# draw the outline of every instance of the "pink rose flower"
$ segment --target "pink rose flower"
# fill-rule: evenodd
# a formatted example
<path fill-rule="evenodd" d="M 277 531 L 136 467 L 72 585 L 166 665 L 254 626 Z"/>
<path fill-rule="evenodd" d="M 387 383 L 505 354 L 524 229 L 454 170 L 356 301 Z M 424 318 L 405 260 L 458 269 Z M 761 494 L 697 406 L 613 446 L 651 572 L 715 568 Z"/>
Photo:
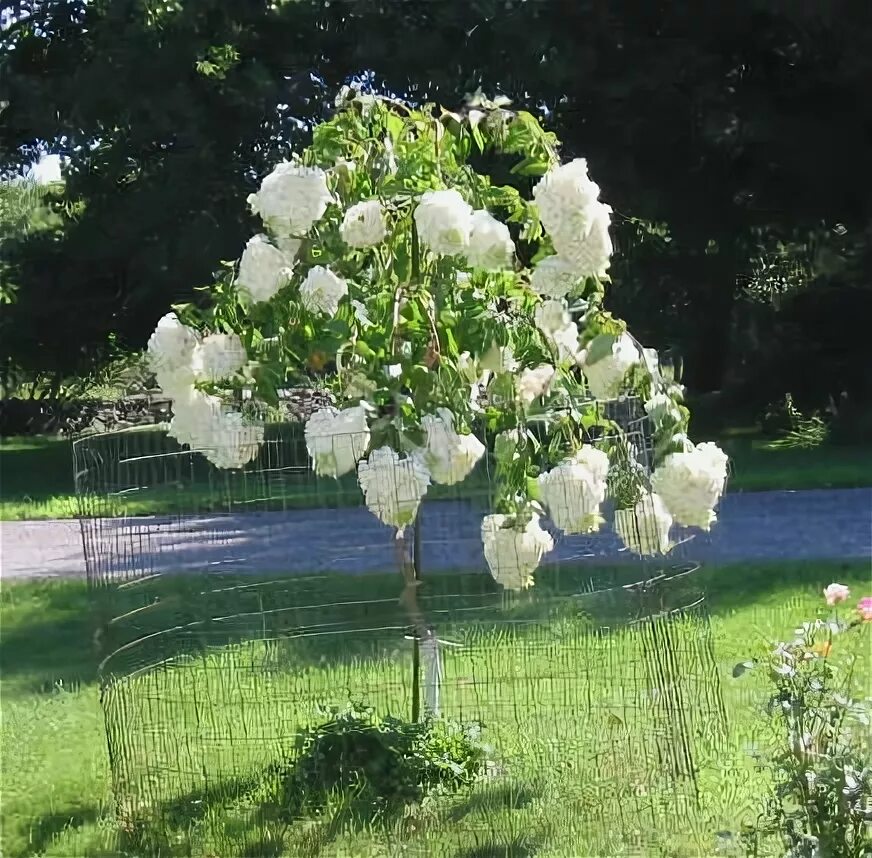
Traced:
<path fill-rule="evenodd" d="M 832 606 L 844 601 L 848 598 L 850 591 L 848 587 L 838 583 L 832 583 L 824 589 L 823 592 L 827 605 Z"/>
<path fill-rule="evenodd" d="M 861 599 L 858 603 L 857 610 L 862 620 L 866 622 L 872 621 L 872 596 L 868 596 Z"/>

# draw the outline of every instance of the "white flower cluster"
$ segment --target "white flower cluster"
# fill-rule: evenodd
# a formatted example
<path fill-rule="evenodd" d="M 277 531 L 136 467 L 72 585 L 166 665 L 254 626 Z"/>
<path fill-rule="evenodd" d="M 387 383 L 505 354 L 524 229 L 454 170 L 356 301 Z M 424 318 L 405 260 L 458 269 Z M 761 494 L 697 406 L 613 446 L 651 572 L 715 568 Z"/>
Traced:
<path fill-rule="evenodd" d="M 454 427 L 454 416 L 447 408 L 438 408 L 435 415 L 426 415 L 422 420 L 422 426 L 426 435 L 426 445 L 422 452 L 423 461 L 431 475 L 433 482 L 448 485 L 453 485 L 464 480 L 485 453 L 485 447 L 475 435 L 457 433 Z"/>
<path fill-rule="evenodd" d="M 563 298 L 573 290 L 581 276 L 570 262 L 556 255 L 543 258 L 536 266 L 531 275 L 531 288 L 544 298 Z"/>
<path fill-rule="evenodd" d="M 566 459 L 557 466 L 539 476 L 537 480 L 543 503 L 555 525 L 567 534 L 587 533 L 598 530 L 602 520 L 599 513 L 606 494 L 609 463 L 607 454 L 586 444 L 573 456 Z"/>
<path fill-rule="evenodd" d="M 620 509 L 615 512 L 615 529 L 626 547 L 635 554 L 643 556 L 661 555 L 669 552 L 671 548 L 669 533 L 673 520 L 662 499 L 656 493 L 647 493 L 630 509 Z"/>
<path fill-rule="evenodd" d="M 200 451 L 219 468 L 238 468 L 255 458 L 263 438 L 263 425 L 246 421 L 240 413 L 226 407 L 219 397 L 202 392 L 194 386 L 197 381 L 217 382 L 226 379 L 241 369 L 247 363 L 247 354 L 237 334 L 211 334 L 202 338 L 193 330 L 181 323 L 174 313 L 170 313 L 161 318 L 149 340 L 147 350 L 149 361 L 160 387 L 173 401 L 173 415 L 168 434 L 179 442 Z"/>
<path fill-rule="evenodd" d="M 345 243 L 354 248 L 365 248 L 379 244 L 383 240 L 387 233 L 383 208 L 378 200 L 369 200 L 352 205 L 344 215 L 340 228 L 340 234 Z"/>
<path fill-rule="evenodd" d="M 435 253 L 449 256 L 464 253 L 469 246 L 472 229 L 472 217 L 473 211 L 456 189 L 427 191 L 421 197 L 415 209 L 414 218 L 417 231 L 421 243 Z"/>
<path fill-rule="evenodd" d="M 283 162 L 264 178 L 258 192 L 249 196 L 249 205 L 275 237 L 275 245 L 266 234 L 256 235 L 248 241 L 240 260 L 235 284 L 256 302 L 269 301 L 290 279 L 303 236 L 323 217 L 329 205 L 336 202 L 327 185 L 327 175 L 322 169 Z M 347 283 L 324 266 L 314 266 L 307 273 L 300 287 L 300 301 L 304 308 L 313 314 L 336 315 L 341 298 L 348 294 Z M 346 212 L 340 230 L 343 239 L 352 247 L 368 247 L 381 241 L 386 233 L 383 210 L 377 200 L 360 202 Z"/>
<path fill-rule="evenodd" d="M 336 275 L 326 267 L 318 265 L 311 268 L 300 287 L 300 302 L 306 310 L 315 314 L 323 314 L 331 317 L 335 315 L 338 310 L 340 300 L 349 293 L 346 281 Z"/>
<path fill-rule="evenodd" d="M 507 226 L 485 210 L 477 210 L 472 213 L 469 245 L 466 255 L 469 262 L 473 267 L 488 271 L 497 271 L 511 267 L 515 248 Z"/>
<path fill-rule="evenodd" d="M 488 271 L 496 271 L 512 267 L 514 245 L 507 226 L 485 210 L 473 210 L 455 189 L 424 192 L 415 209 L 414 218 L 417 231 L 422 244 L 434 253 L 448 256 L 464 254 L 471 266 Z"/>
<path fill-rule="evenodd" d="M 237 334 L 211 334 L 201 339 L 198 333 L 181 322 L 173 312 L 161 317 L 148 342 L 147 349 L 149 363 L 156 376 L 160 388 L 172 398 L 179 398 L 198 381 L 216 382 L 228 378 L 243 368 L 247 362 L 247 355 L 240 339 Z"/>
<path fill-rule="evenodd" d="M 199 340 L 197 333 L 180 322 L 175 313 L 168 313 L 160 319 L 147 344 L 147 352 L 149 364 L 157 379 L 158 384 L 163 391 L 172 397 L 181 392 L 195 382 L 191 359 Z"/>
<path fill-rule="evenodd" d="M 555 374 L 554 368 L 546 363 L 533 368 L 523 370 L 518 377 L 518 395 L 523 405 L 528 407 L 537 399 L 544 395 L 548 390 Z"/>
<path fill-rule="evenodd" d="M 681 413 L 674 399 L 666 393 L 662 392 L 654 395 L 649 400 L 644 403 L 645 412 L 650 416 L 656 430 L 668 425 L 675 425 L 681 421 Z"/>
<path fill-rule="evenodd" d="M 727 475 L 728 458 L 716 444 L 708 442 L 700 444 L 685 452 L 671 453 L 655 471 L 651 481 L 653 489 L 660 496 L 676 522 L 684 526 L 697 527 L 707 531 L 716 519 L 714 510 L 724 489 Z"/>
<path fill-rule="evenodd" d="M 519 590 L 529 588 L 533 583 L 533 576 L 544 555 L 553 549 L 554 543 L 550 534 L 542 528 L 540 516 L 534 514 L 524 527 L 520 529 L 507 515 L 493 514 L 485 517 L 482 522 L 481 532 L 485 558 L 493 578 L 506 589 Z"/>
<path fill-rule="evenodd" d="M 266 235 L 255 235 L 247 243 L 240 260 L 236 281 L 237 285 L 247 292 L 255 302 L 264 302 L 272 298 L 287 281 L 293 266 L 293 258 L 270 243 Z"/>
<path fill-rule="evenodd" d="M 315 472 L 319 475 L 337 478 L 354 470 L 358 462 L 365 454 L 370 442 L 370 432 L 367 421 L 366 412 L 362 405 L 340 410 L 331 407 L 319 409 L 307 419 L 304 433 L 308 452 L 313 462 Z"/>
<path fill-rule="evenodd" d="M 237 334 L 210 334 L 203 338 L 195 347 L 191 356 L 191 364 L 194 375 L 197 380 L 216 382 L 226 379 L 242 369 L 247 361 L 247 355 L 241 340 Z"/>
<path fill-rule="evenodd" d="M 326 172 L 316 167 L 306 167 L 284 161 L 275 167 L 271 173 L 264 178 L 257 193 L 249 195 L 248 202 L 252 211 L 260 216 L 265 225 L 275 234 L 281 235 L 298 236 L 305 234 L 324 215 L 329 204 L 335 201 L 328 188 Z"/>
<path fill-rule="evenodd" d="M 557 352 L 559 363 L 577 363 L 582 354 L 579 344 L 579 334 L 577 325 L 571 319 L 566 301 L 562 299 L 547 299 L 537 306 L 535 313 L 535 319 L 536 323 L 548 342 Z"/>
<path fill-rule="evenodd" d="M 531 278 L 531 286 L 540 294 L 547 297 L 564 297 L 581 278 L 605 276 L 613 249 L 609 233 L 611 208 L 599 200 L 600 187 L 589 178 L 586 159 L 576 159 L 551 170 L 538 182 L 533 191 L 542 224 L 551 238 L 557 255 L 540 260 Z"/>
<path fill-rule="evenodd" d="M 419 455 L 413 455 L 401 458 L 396 451 L 388 447 L 382 447 L 371 452 L 368 459 L 360 462 L 358 468 L 358 478 L 368 509 L 383 523 L 401 530 L 414 521 L 419 506 L 430 484 L 430 476 Z"/>
<path fill-rule="evenodd" d="M 549 363 L 522 365 L 508 346 L 492 346 L 485 355 L 465 353 L 456 361 L 465 400 L 469 385 L 468 412 L 483 412 L 486 387 L 497 377 L 487 396 L 488 408 L 528 409 L 558 386 L 572 368 L 580 366 L 593 397 L 611 400 L 623 392 L 628 372 L 642 361 L 653 377 L 659 377 L 655 354 L 642 353 L 627 333 L 608 341 L 601 336 L 583 350 L 568 299 L 588 277 L 605 278 L 613 249 L 610 231 L 612 209 L 602 201 L 584 158 L 551 168 L 533 187 L 534 206 L 554 253 L 539 260 L 530 273 L 530 288 L 540 296 L 533 319 L 553 353 Z M 290 284 L 299 282 L 295 304 L 324 323 L 348 303 L 352 345 L 366 346 L 365 333 L 382 319 L 382 284 L 360 293 L 382 274 L 380 266 L 352 276 L 345 267 L 327 268 L 334 243 L 318 244 L 333 229 L 316 226 L 326 215 L 338 222 L 338 233 L 346 250 L 362 251 L 384 243 L 406 204 L 371 197 L 339 211 L 340 196 L 359 185 L 356 170 L 369 169 L 338 157 L 331 171 L 287 161 L 276 166 L 247 201 L 265 231 L 247 241 L 234 282 L 253 303 L 268 302 Z M 346 397 L 360 406 L 319 409 L 305 424 L 305 440 L 317 476 L 338 478 L 355 470 L 367 506 L 383 523 L 401 529 L 412 523 L 431 482 L 453 486 L 466 478 L 487 451 L 477 436 L 457 432 L 454 413 L 443 407 L 422 418 L 423 446 L 406 454 L 385 445 L 373 450 L 366 400 L 376 389 L 374 368 L 391 378 L 405 378 L 403 360 L 415 353 L 414 344 L 392 334 L 390 356 L 375 368 L 355 350 L 343 381 Z M 173 437 L 200 450 L 219 467 L 239 467 L 256 456 L 265 430 L 196 385 L 217 384 L 248 368 L 248 354 L 236 333 L 198 334 L 170 314 L 161 319 L 147 349 L 160 385 L 174 399 Z M 508 225 L 483 208 L 475 210 L 457 188 L 425 191 L 415 203 L 411 218 L 423 251 L 454 259 L 463 306 L 470 296 L 511 331 L 529 304 L 508 287 L 511 277 L 492 275 L 516 268 L 515 248 Z M 614 526 L 626 546 L 637 554 L 663 554 L 670 550 L 669 532 L 673 523 L 709 528 L 726 479 L 726 456 L 714 445 L 695 446 L 674 434 L 685 451 L 669 455 L 652 477 L 652 488 L 631 509 L 616 511 Z M 599 529 L 609 470 L 609 456 L 589 445 L 538 477 L 539 494 L 552 522 L 566 534 L 588 533 Z M 510 590 L 530 587 L 535 569 L 554 543 L 535 507 L 518 516 L 488 515 L 481 525 L 485 557 L 494 578 Z M 680 429 L 682 413 L 668 388 L 653 394 L 644 406 L 657 430 L 668 437 Z M 502 433 L 495 454 L 502 460 L 519 460 L 526 449 L 522 435 Z M 399 170 L 393 143 L 388 135 L 377 175 Z M 304 241 L 307 261 L 302 271 L 293 272 Z M 451 349 L 444 349 L 439 370 L 451 362 Z M 442 283 L 443 260 L 434 282 Z M 352 256 L 368 265 L 364 253 Z"/>
<path fill-rule="evenodd" d="M 185 394 L 173 399 L 173 409 L 174 415 L 167 433 L 179 442 L 201 453 L 219 469 L 241 468 L 256 457 L 264 438 L 264 429 L 260 423 L 246 421 L 242 414 L 226 407 L 217 396 L 207 394 L 191 387 Z"/>
<path fill-rule="evenodd" d="M 624 332 L 615 340 L 609 353 L 594 362 L 585 359 L 582 366 L 591 394 L 597 399 L 607 400 L 615 398 L 621 393 L 624 379 L 631 367 L 639 363 L 640 355 L 631 337 Z"/>

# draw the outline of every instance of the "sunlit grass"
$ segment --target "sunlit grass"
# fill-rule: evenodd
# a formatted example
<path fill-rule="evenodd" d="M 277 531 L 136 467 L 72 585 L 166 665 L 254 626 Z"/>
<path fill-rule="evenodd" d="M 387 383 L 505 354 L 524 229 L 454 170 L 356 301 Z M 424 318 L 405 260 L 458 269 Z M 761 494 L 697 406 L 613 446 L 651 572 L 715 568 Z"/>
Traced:
<path fill-rule="evenodd" d="M 148 515 L 226 511 L 291 509 L 330 506 L 354 506 L 362 503 L 354 475 L 336 481 L 306 476 L 307 460 L 298 438 L 291 436 L 288 453 L 292 452 L 302 473 L 289 482 L 278 485 L 254 476 L 241 488 L 241 480 L 211 473 L 205 466 L 180 468 L 177 480 L 166 470 L 145 470 L 123 491 L 117 491 L 101 504 L 99 512 L 104 515 Z M 853 447 L 824 444 L 808 449 L 772 446 L 771 442 L 748 430 L 723 431 L 720 442 L 731 457 L 730 491 L 785 490 L 864 487 L 872 484 L 872 446 Z M 49 438 L 13 438 L 0 441 L 0 520 L 68 519 L 78 514 L 80 508 L 74 495 L 72 444 L 69 440 Z M 477 472 L 479 486 L 465 485 L 465 491 L 486 490 L 488 483 L 482 467 Z M 439 495 L 440 486 L 432 488 L 431 495 Z M 143 429 L 140 436 L 157 435 Z"/>
<path fill-rule="evenodd" d="M 621 632 L 591 639 L 591 616 L 609 607 L 579 611 L 572 597 L 542 598 L 549 592 L 575 592 L 579 573 L 561 569 L 559 580 L 543 574 L 538 597 L 506 601 L 485 575 L 441 575 L 426 580 L 421 596 L 441 636 L 463 646 L 444 649 L 443 711 L 452 718 L 481 719 L 500 771 L 475 791 L 408 814 L 385 830 L 345 819 L 335 807 L 320 820 L 288 824 L 267 812 L 272 788 L 264 768 L 289 754 L 297 729 L 319 719 L 314 705 L 358 697 L 396 715 L 408 716 L 411 645 L 404 638 L 396 575 L 298 580 L 178 577 L 128 588 L 122 608 L 150 607 L 94 634 L 113 606 L 90 601 L 82 582 L 26 583 L 3 588 L 3 854 L 52 856 L 130 854 L 221 856 L 388 855 L 405 843 L 405 854 L 447 856 L 714 855 L 715 834 L 752 820 L 769 788 L 768 772 L 758 769 L 750 752 L 766 750 L 761 707 L 766 690 L 755 675 L 732 679 L 731 668 L 823 609 L 820 588 L 836 579 L 861 594 L 869 572 L 862 564 L 787 564 L 706 569 L 715 657 L 730 727 L 724 742 L 701 723 L 691 727 L 699 776 L 699 806 L 680 804 L 688 784 L 673 792 L 643 751 L 657 712 L 638 707 L 627 672 L 643 665 L 637 637 Z M 137 799 L 124 798 L 120 831 L 113 815 L 103 727 L 97 696 L 97 656 L 160 628 L 172 631 L 115 655 L 106 667 L 125 675 L 142 669 L 129 683 L 115 686 L 108 701 L 117 735 L 130 737 L 124 756 L 134 783 L 147 783 Z M 620 815 L 660 802 L 658 821 L 633 842 Z M 678 676 L 694 671 L 683 646 L 698 630 L 673 627 Z M 704 710 L 686 686 L 687 712 Z M 316 607 L 332 601 L 345 603 L 341 608 Z"/>

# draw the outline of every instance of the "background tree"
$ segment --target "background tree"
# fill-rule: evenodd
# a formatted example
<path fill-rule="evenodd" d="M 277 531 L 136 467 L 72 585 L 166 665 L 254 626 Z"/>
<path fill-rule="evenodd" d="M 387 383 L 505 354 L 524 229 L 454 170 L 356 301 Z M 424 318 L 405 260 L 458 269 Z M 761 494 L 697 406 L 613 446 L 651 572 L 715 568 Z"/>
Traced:
<path fill-rule="evenodd" d="M 643 337 L 685 355 L 690 386 L 700 391 L 736 386 L 766 358 L 773 397 L 791 385 L 795 364 L 772 359 L 789 351 L 769 343 L 805 342 L 817 357 L 804 377 L 810 402 L 847 388 L 861 396 L 869 391 L 855 369 L 862 362 L 861 321 L 872 315 L 861 263 L 869 245 L 872 113 L 866 89 L 872 76 L 872 8 L 860 0 L 793 3 L 759 0 L 714 5 L 695 15 L 673 0 L 644 5 L 633 0 L 474 0 L 415 3 L 399 0 L 301 0 L 281 4 L 196 0 L 172 4 L 129 0 L 24 2 L 5 32 L 3 119 L 0 154 L 10 169 L 29 161 L 44 140 L 70 158 L 67 194 L 86 203 L 83 215 L 64 235 L 68 278 L 88 293 L 93 326 L 79 336 L 99 339 L 113 332 L 124 346 L 139 347 L 167 299 L 190 297 L 212 274 L 213 259 L 235 257 L 248 225 L 237 200 L 331 108 L 332 94 L 350 76 L 366 72 L 366 85 L 415 99 L 454 104 L 479 86 L 539 109 L 564 142 L 566 156 L 582 155 L 596 162 L 604 192 L 626 219 L 616 235 L 627 263 L 615 273 L 618 308 Z M 748 302 L 746 288 L 772 255 L 807 272 L 773 303 Z"/>

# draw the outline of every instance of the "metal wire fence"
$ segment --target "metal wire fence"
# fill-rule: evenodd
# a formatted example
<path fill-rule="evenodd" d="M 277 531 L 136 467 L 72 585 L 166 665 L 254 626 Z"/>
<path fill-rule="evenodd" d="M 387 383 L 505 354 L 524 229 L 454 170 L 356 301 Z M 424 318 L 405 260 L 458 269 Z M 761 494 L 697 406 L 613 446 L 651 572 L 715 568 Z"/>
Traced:
<path fill-rule="evenodd" d="M 270 426 L 259 458 L 240 471 L 218 472 L 198 453 L 181 449 L 161 431 L 130 431 L 82 438 L 75 443 L 76 479 L 87 568 L 100 628 L 102 701 L 121 829 L 158 854 L 369 854 L 473 855 L 472 847 L 507 848 L 527 840 L 565 843 L 568 854 L 618 854 L 618 845 L 689 825 L 700 771 L 716 762 L 725 725 L 708 621 L 689 540 L 658 560 L 632 558 L 609 526 L 595 534 L 558 538 L 529 592 L 505 593 L 487 573 L 481 547 L 481 520 L 490 507 L 491 465 L 487 456 L 463 485 L 432 490 L 422 505 L 413 536 L 402 542 L 365 509 L 355 477 L 323 480 L 311 472 L 299 423 Z M 493 760 L 487 776 L 474 789 L 388 822 L 301 818 L 282 806 L 276 772 L 293 758 L 300 731 L 323 720 L 322 708 L 354 701 L 405 720 L 419 715 L 423 706 L 455 721 L 480 723 Z M 651 443 L 644 418 L 628 404 L 618 416 L 645 467 Z M 414 574 L 416 624 L 403 597 L 410 568 Z"/>

